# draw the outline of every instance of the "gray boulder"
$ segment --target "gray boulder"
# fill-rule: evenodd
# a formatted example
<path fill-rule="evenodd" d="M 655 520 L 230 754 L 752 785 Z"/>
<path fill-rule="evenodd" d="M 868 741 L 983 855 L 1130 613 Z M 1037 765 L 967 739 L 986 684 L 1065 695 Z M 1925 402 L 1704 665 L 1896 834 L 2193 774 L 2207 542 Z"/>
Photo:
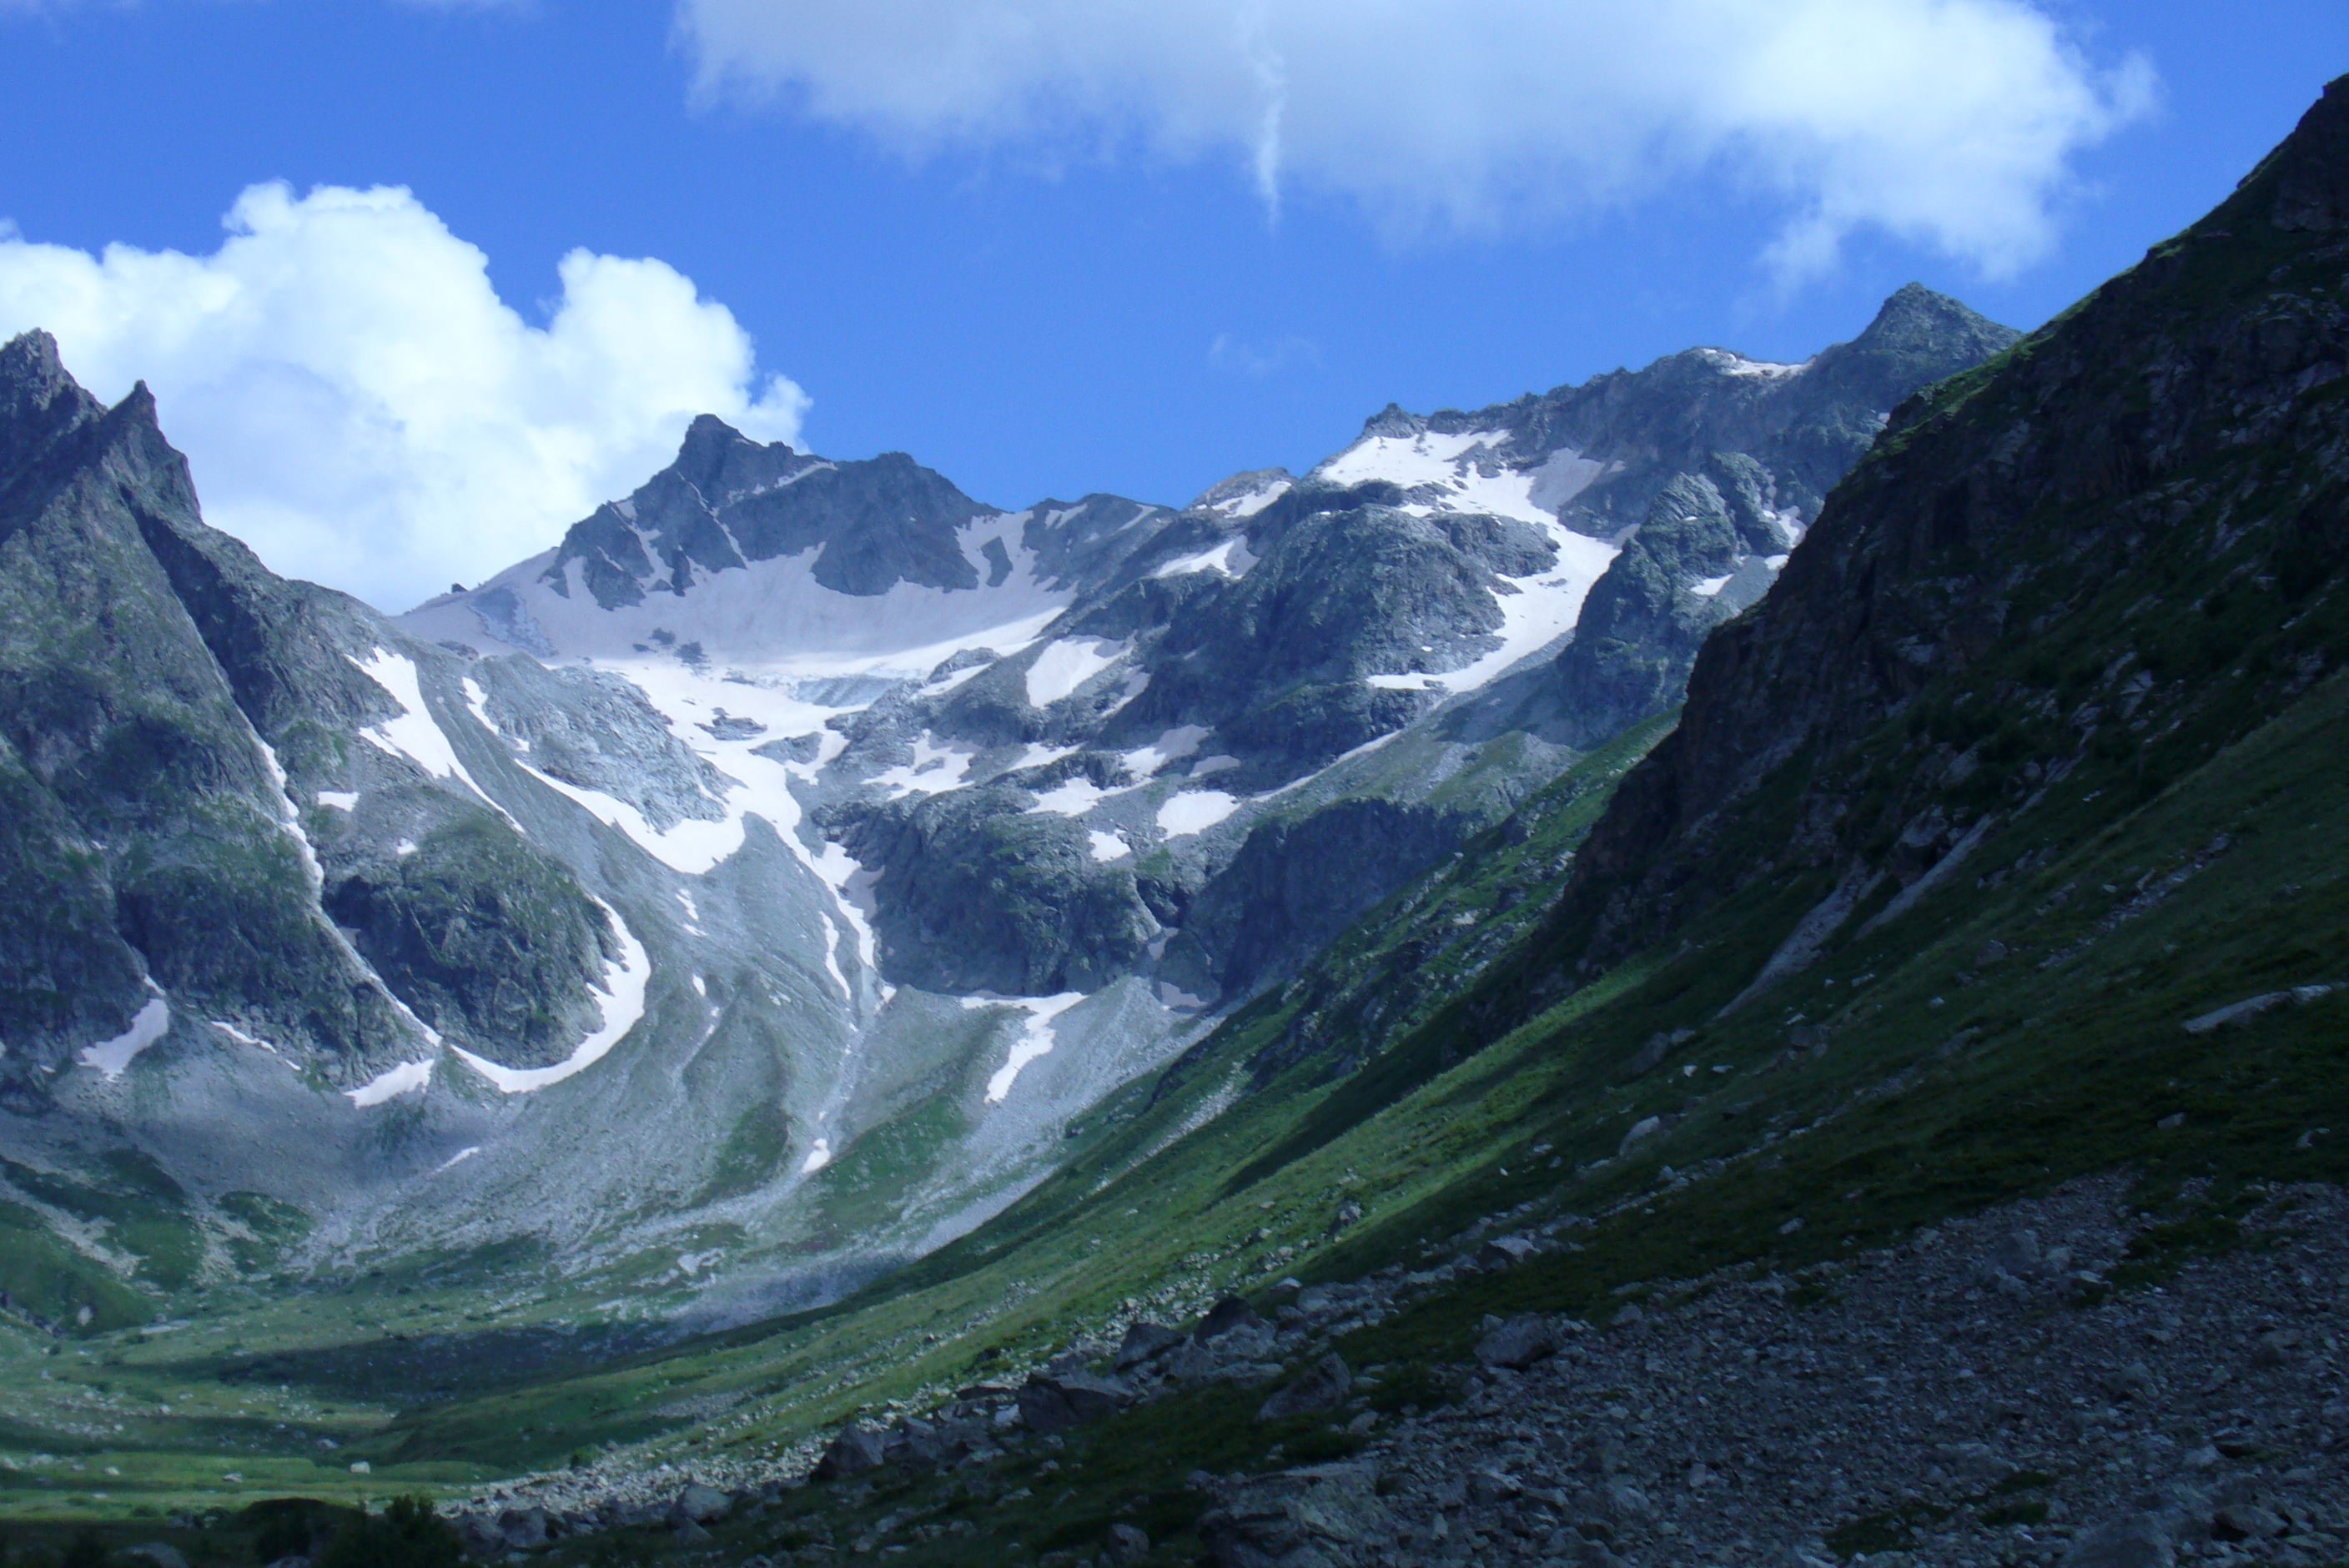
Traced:
<path fill-rule="evenodd" d="M 2064 1568 L 2171 1568 L 2176 1560 L 2175 1549 L 2163 1522 L 2154 1514 L 2137 1514 L 2106 1523 L 2077 1537 L 2064 1559 Z"/>
<path fill-rule="evenodd" d="M 526 1509 L 511 1509 L 500 1513 L 497 1523 L 498 1531 L 507 1549 L 517 1551 L 535 1550 L 547 1544 L 550 1538 L 549 1522 L 543 1510 L 533 1507 Z"/>
<path fill-rule="evenodd" d="M 1311 1467 L 1244 1480 L 1226 1491 L 1219 1506 L 1200 1518 L 1199 1533 L 1217 1568 L 1354 1568 L 1372 1562 L 1393 1534 L 1392 1522 L 1375 1491 L 1376 1472 L 1371 1465 L 1358 1462 Z"/>
<path fill-rule="evenodd" d="M 1332 1353 L 1302 1373 L 1297 1379 L 1265 1401 L 1256 1418 L 1258 1422 L 1275 1421 L 1336 1408 L 1343 1402 L 1353 1383 L 1350 1370 L 1340 1357 Z"/>
<path fill-rule="evenodd" d="M 1040 1373 L 1030 1377 L 1019 1391 L 1019 1406 L 1022 1420 L 1030 1429 L 1048 1436 L 1107 1418 L 1131 1401 L 1133 1391 L 1123 1382 L 1081 1371 Z"/>
<path fill-rule="evenodd" d="M 1512 1317 L 1486 1333 L 1477 1343 L 1474 1350 L 1478 1361 L 1488 1367 L 1503 1367 L 1522 1370 L 1555 1354 L 1560 1341 L 1547 1319 L 1538 1315 L 1526 1314 Z"/>
<path fill-rule="evenodd" d="M 843 1429 L 827 1449 L 812 1472 L 816 1480 L 826 1480 L 861 1474 L 878 1468 L 885 1459 L 885 1439 L 883 1433 L 856 1424 Z"/>
<path fill-rule="evenodd" d="M 704 1525 L 724 1519 L 732 1510 L 731 1499 L 725 1493 L 705 1485 L 694 1484 L 686 1487 L 674 1501 L 671 1511 L 673 1518 Z"/>
<path fill-rule="evenodd" d="M 1179 1331 L 1154 1324 L 1136 1322 L 1128 1328 L 1115 1355 L 1113 1366 L 1121 1373 L 1156 1359 L 1182 1345 L 1186 1337 Z"/>

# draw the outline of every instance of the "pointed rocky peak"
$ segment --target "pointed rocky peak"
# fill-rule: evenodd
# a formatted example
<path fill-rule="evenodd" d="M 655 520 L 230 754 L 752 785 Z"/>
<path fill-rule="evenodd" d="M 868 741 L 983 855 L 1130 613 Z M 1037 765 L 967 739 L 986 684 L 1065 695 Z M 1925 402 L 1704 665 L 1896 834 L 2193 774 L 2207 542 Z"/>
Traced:
<path fill-rule="evenodd" d="M 2270 160 L 2277 186 L 2270 218 L 2276 227 L 2289 232 L 2328 233 L 2349 228 L 2349 76 L 2333 81 Z"/>
<path fill-rule="evenodd" d="M 715 415 L 702 414 L 691 421 L 670 471 L 705 490 L 711 489 L 723 464 L 735 447 L 752 443 L 738 430 Z"/>
<path fill-rule="evenodd" d="M 65 369 L 56 340 L 47 332 L 36 330 L 21 335 L 0 348 L 0 460 L 12 466 L 30 450 L 46 445 L 63 430 L 100 412 L 100 407 Z"/>
<path fill-rule="evenodd" d="M 2020 334 L 1986 318 L 1957 300 L 1913 282 L 1900 288 L 1886 301 L 1870 325 L 1848 347 L 1855 352 L 1947 355 L 1955 352 L 1971 353 L 1976 360 L 1999 352 L 2018 339 Z"/>
<path fill-rule="evenodd" d="M 1392 402 L 1383 409 L 1366 422 L 1362 433 L 1363 438 L 1416 436 L 1425 429 L 1425 420 L 1403 409 L 1400 405 Z"/>

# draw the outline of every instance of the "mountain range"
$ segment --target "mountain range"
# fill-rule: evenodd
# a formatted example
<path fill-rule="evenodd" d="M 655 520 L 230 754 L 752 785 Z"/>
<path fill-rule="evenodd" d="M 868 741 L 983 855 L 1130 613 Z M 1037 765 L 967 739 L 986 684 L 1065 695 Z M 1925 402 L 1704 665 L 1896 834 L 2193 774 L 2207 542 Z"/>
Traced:
<path fill-rule="evenodd" d="M 1759 598 L 1899 399 L 2013 341 L 1951 300 L 1909 288 L 1853 341 L 1792 366 L 1705 349 L 1473 414 L 1381 412 L 1354 444 L 1306 474 L 1244 473 L 1179 510 L 1100 495 L 1001 512 L 901 455 L 833 462 L 697 419 L 673 464 L 526 562 L 398 617 L 274 574 L 200 518 L 193 482 L 143 388 L 110 410 L 84 394 L 37 334 L 0 353 L 14 647 L 7 661 L 11 893 L 41 921 L 5 943 L 6 1145 L 67 1181 L 97 1140 L 151 1160 L 182 1191 L 214 1269 L 223 1202 L 265 1201 L 306 1217 L 296 1270 L 532 1237 L 566 1271 L 633 1270 L 653 1244 L 704 1259 L 675 1281 L 726 1315 L 823 1295 L 964 1230 L 1051 1170 L 1066 1124 L 1180 1048 L 1619 731 L 1672 705 L 1703 633 Z"/>
<path fill-rule="evenodd" d="M 100 407 L 36 334 L 0 350 L 0 871 L 19 919 L 0 938 L 0 1290 L 2 1499 L 187 1510 L 174 1540 L 256 1559 L 394 1484 L 440 1499 L 477 1556 L 1148 1563 L 2305 1561 L 2349 1550 L 2335 1306 L 2349 988 L 2349 79 L 2211 214 L 2027 337 L 1909 288 L 1851 342 L 1790 366 L 1703 349 L 1474 413 L 1384 413 L 1315 469 L 1240 474 L 1179 510 L 1101 495 L 1001 512 L 903 457 L 831 462 L 698 420 L 675 464 L 533 559 L 397 617 L 275 576 L 208 527 L 145 393 Z"/>

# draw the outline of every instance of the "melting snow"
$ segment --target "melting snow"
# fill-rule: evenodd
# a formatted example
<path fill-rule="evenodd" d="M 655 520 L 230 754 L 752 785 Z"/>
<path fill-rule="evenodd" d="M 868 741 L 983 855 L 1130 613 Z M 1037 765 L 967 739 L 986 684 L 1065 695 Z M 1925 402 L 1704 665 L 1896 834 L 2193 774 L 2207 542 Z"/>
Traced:
<path fill-rule="evenodd" d="M 1245 538 L 1236 535 L 1205 552 L 1170 561 L 1154 569 L 1149 575 L 1154 579 L 1164 579 L 1206 572 L 1235 579 L 1244 576 L 1258 559 L 1248 550 Z"/>
<path fill-rule="evenodd" d="M 592 816 L 621 831 L 653 857 L 676 871 L 693 876 L 706 872 L 738 851 L 744 841 L 742 816 L 733 813 L 716 820 L 685 818 L 666 830 L 656 829 L 636 806 L 600 791 L 574 785 L 524 764 L 516 764 L 533 777 L 585 809 Z"/>
<path fill-rule="evenodd" d="M 1153 777 L 1169 764 L 1195 756 L 1210 731 L 1206 727 L 1189 725 L 1168 730 L 1150 746 L 1123 754 L 1122 759 L 1126 768 L 1138 778 Z"/>
<path fill-rule="evenodd" d="M 346 1091 L 347 1097 L 358 1109 L 369 1109 L 402 1096 L 425 1090 L 431 1081 L 436 1062 L 432 1057 L 395 1067 L 357 1089 Z"/>
<path fill-rule="evenodd" d="M 1783 379 L 1800 375 L 1809 368 L 1809 363 L 1788 364 L 1752 360 L 1730 351 L 1708 349 L 1702 351 L 1709 362 L 1728 376 L 1749 378 Z"/>
<path fill-rule="evenodd" d="M 1516 592 L 1495 592 L 1495 600 L 1503 617 L 1499 645 L 1464 668 L 1441 675 L 1382 675 L 1368 677 L 1369 685 L 1388 689 L 1468 692 L 1483 686 L 1575 629 L 1588 593 L 1619 552 L 1619 546 L 1572 531 L 1552 521 L 1544 529 L 1559 552 L 1555 566 L 1537 577 L 1500 579 Z"/>
<path fill-rule="evenodd" d="M 480 1146 L 471 1146 L 461 1150 L 436 1168 L 435 1174 L 446 1171 L 469 1160 L 481 1152 Z"/>
<path fill-rule="evenodd" d="M 1031 706 L 1041 709 L 1070 696 L 1089 680 L 1114 664 L 1126 652 L 1123 644 L 1095 639 L 1061 639 L 1044 647 L 1026 673 L 1027 694 Z"/>
<path fill-rule="evenodd" d="M 359 798 L 357 792 L 327 791 L 323 789 L 317 793 L 316 798 L 317 805 L 323 808 L 330 808 L 348 813 L 354 811 Z"/>
<path fill-rule="evenodd" d="M 1267 484 L 1214 503 L 1210 510 L 1230 518 L 1244 519 L 1257 515 L 1294 487 L 1288 479 L 1277 479 Z"/>
<path fill-rule="evenodd" d="M 1083 817 L 1112 791 L 1106 791 L 1083 776 L 1077 776 L 1037 795 L 1036 803 L 1029 809 L 1029 814 L 1054 813 L 1071 817 Z"/>
<path fill-rule="evenodd" d="M 651 965 L 647 951 L 616 912 L 598 902 L 619 935 L 621 957 L 607 965 L 602 984 L 601 1025 L 564 1062 L 539 1069 L 509 1068 L 452 1046 L 458 1056 L 507 1096 L 534 1092 L 573 1078 L 603 1058 L 643 1018 Z"/>
<path fill-rule="evenodd" d="M 1194 835 L 1224 820 L 1237 811 L 1240 802 L 1236 797 L 1220 790 L 1179 792 L 1162 804 L 1156 814 L 1157 826 L 1170 838 Z"/>
<path fill-rule="evenodd" d="M 802 1175 L 811 1175 L 822 1170 L 830 1163 L 833 1157 L 829 1140 L 819 1138 L 813 1144 L 802 1167 Z"/>
<path fill-rule="evenodd" d="M 1010 764 L 1007 771 L 1017 771 L 1046 766 L 1053 762 L 1076 754 L 1081 748 L 1075 746 L 1050 746 L 1040 743 L 1029 743 L 1019 757 Z"/>
<path fill-rule="evenodd" d="M 433 777 L 457 779 L 486 800 L 486 796 L 458 758 L 448 738 L 431 715 L 422 695 L 418 667 L 408 657 L 378 648 L 369 662 L 350 661 L 394 699 L 402 711 L 396 717 L 361 733 L 363 738 L 388 754 L 404 757 Z"/>
<path fill-rule="evenodd" d="M 134 1058 L 163 1037 L 170 1028 L 171 1016 L 168 1004 L 159 994 L 144 1005 L 123 1035 L 84 1049 L 78 1057 L 83 1065 L 98 1069 L 109 1082 L 120 1078 Z"/>
<path fill-rule="evenodd" d="M 867 780 L 870 785 L 892 789 L 897 798 L 915 793 L 932 794 L 950 791 L 962 787 L 976 753 L 970 750 L 936 745 L 926 730 L 915 739 L 913 762 L 885 770 Z"/>
<path fill-rule="evenodd" d="M 1047 998 L 965 997 L 961 1006 L 968 1011 L 995 1006 L 1009 1006 L 1024 1010 L 1029 1016 L 1003 1067 L 991 1076 L 985 1094 L 988 1104 L 1002 1104 L 1023 1068 L 1051 1052 L 1056 1043 L 1056 1019 L 1085 998 L 1082 993 L 1067 993 Z"/>
<path fill-rule="evenodd" d="M 1123 838 L 1115 832 L 1094 830 L 1089 834 L 1092 859 L 1098 862 L 1110 862 L 1124 858 L 1132 853 L 1131 848 Z"/>
<path fill-rule="evenodd" d="M 1734 573 L 1704 579 L 1691 585 L 1691 592 L 1697 596 L 1711 598 L 1716 596 L 1733 580 Z"/>

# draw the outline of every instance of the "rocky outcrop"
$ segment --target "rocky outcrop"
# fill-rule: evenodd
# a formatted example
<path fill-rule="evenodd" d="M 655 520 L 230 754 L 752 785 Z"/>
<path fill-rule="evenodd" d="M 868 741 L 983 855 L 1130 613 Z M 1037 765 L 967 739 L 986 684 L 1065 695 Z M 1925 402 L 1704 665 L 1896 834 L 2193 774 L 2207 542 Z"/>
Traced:
<path fill-rule="evenodd" d="M 1924 876 L 1990 813 L 2018 805 L 2099 732 L 2158 737 L 2206 701 L 2248 723 L 2337 658 L 2306 614 L 2349 556 L 2337 518 L 2349 487 L 2349 430 L 2336 390 L 2349 369 L 2349 315 L 2338 294 L 2349 255 L 2334 231 L 2309 222 L 2339 176 L 2325 156 L 2349 122 L 2349 97 L 2336 85 L 2276 155 L 2217 211 L 2002 359 L 1903 407 L 1887 438 L 1837 492 L 1768 599 L 1712 636 L 1697 659 L 1681 728 L 1630 778 L 1588 844 L 1560 920 L 1560 962 L 1587 970 L 1658 937 L 1759 878 L 1901 852 L 1884 866 L 1903 887 Z M 2132 604 L 2176 600 L 2178 573 L 2191 571 L 2202 585 L 2183 597 L 2198 618 L 2129 624 Z M 1961 679 L 1996 690 L 1970 713 L 1951 707 Z M 1761 804 L 1773 778 L 1806 779 L 1798 796 Z"/>

